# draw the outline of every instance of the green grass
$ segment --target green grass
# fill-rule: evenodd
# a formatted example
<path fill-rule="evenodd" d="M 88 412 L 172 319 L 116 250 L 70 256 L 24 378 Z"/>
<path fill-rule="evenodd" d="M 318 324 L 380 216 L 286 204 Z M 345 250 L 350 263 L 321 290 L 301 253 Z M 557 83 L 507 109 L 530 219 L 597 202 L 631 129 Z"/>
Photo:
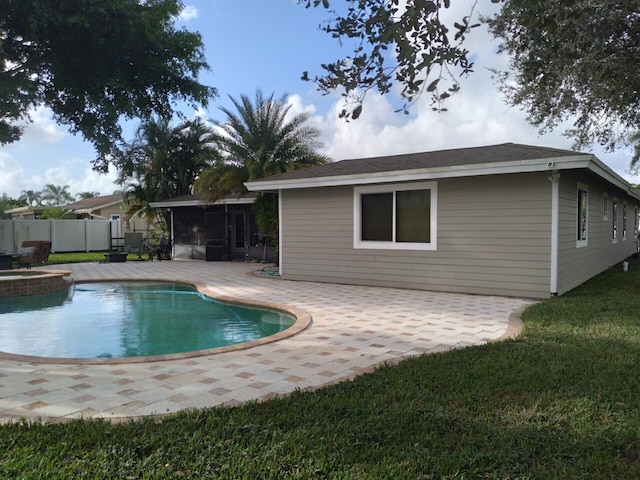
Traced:
<path fill-rule="evenodd" d="M 72 252 L 66 253 L 50 253 L 48 260 L 47 265 L 51 265 L 71 263 L 90 262 L 94 262 L 105 261 L 104 252 Z M 134 253 L 127 254 L 127 261 L 132 261 L 137 259 L 138 255 Z M 145 253 L 144 258 L 146 259 L 147 255 Z"/>
<path fill-rule="evenodd" d="M 118 425 L 102 421 L 79 421 L 49 425 L 18 423 L 0 427 L 0 478 L 130 478 L 143 479 L 194 478 L 471 479 L 640 478 L 640 262 L 633 261 L 627 274 L 616 267 L 566 295 L 539 303 L 524 312 L 525 332 L 515 340 L 414 358 L 312 393 L 297 392 L 284 398 L 232 408 L 217 408 L 178 414 L 161 420 L 150 418 Z"/>

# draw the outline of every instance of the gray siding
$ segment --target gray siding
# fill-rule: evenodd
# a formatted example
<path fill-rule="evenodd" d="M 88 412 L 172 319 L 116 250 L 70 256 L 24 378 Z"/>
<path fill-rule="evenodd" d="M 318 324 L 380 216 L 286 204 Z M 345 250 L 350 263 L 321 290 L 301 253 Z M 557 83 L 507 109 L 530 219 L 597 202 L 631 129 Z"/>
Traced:
<path fill-rule="evenodd" d="M 550 269 L 550 241 L 551 183 L 545 173 L 438 180 L 438 251 L 410 251 L 353 249 L 353 187 L 330 187 L 282 191 L 282 262 L 283 278 L 289 279 L 445 291 L 532 297 L 549 297 Z"/>
<path fill-rule="evenodd" d="M 558 295 L 563 294 L 637 252 L 637 235 L 634 231 L 635 223 L 634 215 L 638 202 L 624 192 L 614 188 L 597 177 L 584 172 L 562 172 L 560 179 L 559 213 L 560 217 L 559 242 Z M 587 246 L 578 248 L 576 244 L 577 236 L 577 193 L 578 181 L 587 186 L 589 193 L 588 222 L 588 237 Z M 618 200 L 618 242 L 613 241 L 613 228 L 612 205 L 614 198 Z M 627 204 L 627 240 L 623 239 L 623 204 Z M 608 197 L 608 215 L 605 219 L 603 204 L 606 193 Z"/>

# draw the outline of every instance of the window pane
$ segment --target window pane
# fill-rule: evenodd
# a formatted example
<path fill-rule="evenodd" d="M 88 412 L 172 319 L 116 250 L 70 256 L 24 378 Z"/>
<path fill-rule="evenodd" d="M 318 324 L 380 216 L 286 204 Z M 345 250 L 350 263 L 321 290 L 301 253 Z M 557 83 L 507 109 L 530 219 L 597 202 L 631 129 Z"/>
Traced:
<path fill-rule="evenodd" d="M 392 241 L 392 227 L 393 197 L 393 193 L 377 193 L 375 194 L 364 194 L 361 196 L 362 220 L 362 226 L 361 239 L 364 241 Z"/>
<path fill-rule="evenodd" d="M 587 218 L 588 194 L 586 190 L 580 189 L 578 191 L 578 217 L 577 240 L 580 241 L 587 240 Z"/>
<path fill-rule="evenodd" d="M 428 189 L 424 190 L 396 191 L 396 242 L 402 242 L 425 243 L 430 243 L 430 204 L 431 190 Z"/>

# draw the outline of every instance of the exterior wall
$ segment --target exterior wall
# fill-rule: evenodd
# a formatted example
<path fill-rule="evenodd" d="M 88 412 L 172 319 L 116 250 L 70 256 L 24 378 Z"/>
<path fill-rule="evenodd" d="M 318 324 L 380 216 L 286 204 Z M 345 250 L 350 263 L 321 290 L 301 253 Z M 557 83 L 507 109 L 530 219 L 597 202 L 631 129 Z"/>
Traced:
<path fill-rule="evenodd" d="M 558 294 L 561 295 L 583 283 L 589 279 L 638 252 L 638 238 L 635 229 L 638 223 L 635 217 L 635 208 L 640 206 L 638 201 L 593 175 L 586 172 L 572 172 L 566 171 L 561 173 L 560 182 L 559 217 Z M 578 182 L 588 189 L 588 229 L 586 246 L 577 247 L 577 230 L 578 218 L 577 195 Z M 612 205 L 615 198 L 618 202 L 617 241 L 613 241 L 613 218 Z M 627 238 L 623 239 L 623 207 L 626 203 L 627 209 Z M 604 210 L 605 195 L 607 199 L 607 212 L 606 217 Z"/>
<path fill-rule="evenodd" d="M 437 251 L 374 250 L 353 248 L 353 187 L 333 187 L 287 190 L 282 191 L 282 277 L 287 279 L 445 291 L 545 298 L 549 296 L 550 271 L 551 205 L 551 184 L 546 173 L 437 180 L 437 187 Z"/>

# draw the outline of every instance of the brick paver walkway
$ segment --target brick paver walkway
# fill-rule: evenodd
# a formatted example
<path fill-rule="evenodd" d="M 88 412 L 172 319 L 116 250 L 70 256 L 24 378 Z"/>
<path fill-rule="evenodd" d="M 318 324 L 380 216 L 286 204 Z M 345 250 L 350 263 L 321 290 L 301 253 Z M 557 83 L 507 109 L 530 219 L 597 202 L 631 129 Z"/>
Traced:
<path fill-rule="evenodd" d="M 384 362 L 393 362 L 405 357 L 484 343 L 502 337 L 522 309 L 534 302 L 524 299 L 287 281 L 260 277 L 248 273 L 261 267 L 255 264 L 182 261 L 58 265 L 55 269 L 70 270 L 75 281 L 125 279 L 162 279 L 197 282 L 212 296 L 279 305 L 286 309 L 307 313 L 312 317 L 309 327 L 291 337 L 245 349 L 188 358 L 153 362 L 91 365 L 28 361 L 0 357 L 0 423 L 23 418 L 47 421 L 55 419 L 89 417 L 118 418 L 166 414 L 188 408 L 238 404 L 242 402 L 287 394 L 297 389 L 311 389 L 350 378 Z"/>

